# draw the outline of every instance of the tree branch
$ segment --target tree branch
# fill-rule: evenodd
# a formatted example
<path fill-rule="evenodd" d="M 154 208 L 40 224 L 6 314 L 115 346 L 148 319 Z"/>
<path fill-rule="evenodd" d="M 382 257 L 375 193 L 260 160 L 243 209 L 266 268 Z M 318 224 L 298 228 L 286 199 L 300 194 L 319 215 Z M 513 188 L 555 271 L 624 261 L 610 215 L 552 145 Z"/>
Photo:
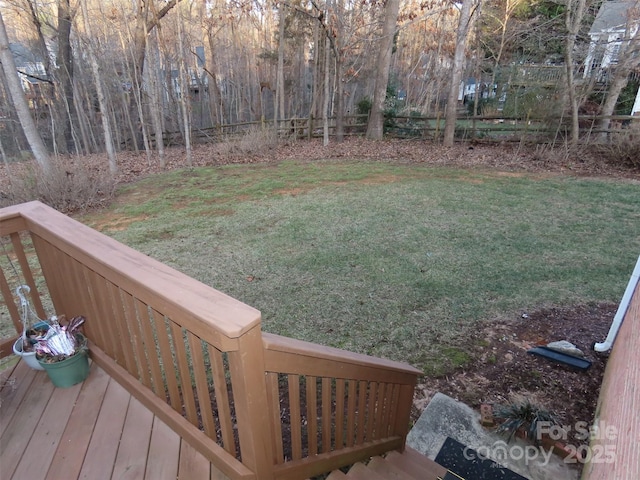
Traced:
<path fill-rule="evenodd" d="M 171 0 L 166 3 L 164 7 L 157 11 L 153 19 L 152 19 L 147 23 L 147 27 L 146 32 L 148 34 L 157 26 L 159 22 L 174 6 L 182 0 Z"/>
<path fill-rule="evenodd" d="M 24 77 L 30 78 L 53 85 L 53 83 L 51 80 L 37 76 L 29 74 L 23 71 L 19 70 L 17 70 L 20 74 L 26 76 Z"/>

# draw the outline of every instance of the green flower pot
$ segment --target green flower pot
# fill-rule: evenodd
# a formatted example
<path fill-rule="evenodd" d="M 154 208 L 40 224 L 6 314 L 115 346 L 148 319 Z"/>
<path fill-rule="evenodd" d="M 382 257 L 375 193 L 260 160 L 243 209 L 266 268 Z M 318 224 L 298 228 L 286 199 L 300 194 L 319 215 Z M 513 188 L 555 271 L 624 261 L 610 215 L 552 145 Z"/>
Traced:
<path fill-rule="evenodd" d="M 40 365 L 44 368 L 54 386 L 62 388 L 67 388 L 72 386 L 85 380 L 89 373 L 89 365 L 87 352 L 82 351 L 59 362 L 49 363 L 39 360 Z"/>
<path fill-rule="evenodd" d="M 48 375 L 54 386 L 61 388 L 67 388 L 83 381 L 87 378 L 89 371 L 88 352 L 86 348 L 86 339 L 82 336 L 83 347 L 75 354 L 61 361 L 50 363 L 38 358 L 38 363 L 41 365 Z"/>

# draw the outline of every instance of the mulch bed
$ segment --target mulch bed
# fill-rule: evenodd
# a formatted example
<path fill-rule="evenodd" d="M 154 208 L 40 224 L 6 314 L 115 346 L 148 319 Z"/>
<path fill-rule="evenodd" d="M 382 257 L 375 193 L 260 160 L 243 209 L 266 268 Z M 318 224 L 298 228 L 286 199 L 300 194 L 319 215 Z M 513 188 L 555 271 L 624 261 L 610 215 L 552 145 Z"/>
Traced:
<path fill-rule="evenodd" d="M 468 350 L 472 358 L 468 365 L 448 375 L 433 379 L 427 379 L 417 387 L 412 418 L 417 418 L 435 392 L 441 392 L 478 409 L 482 403 L 505 404 L 518 399 L 527 398 L 536 404 L 556 414 L 562 425 L 574 427 L 577 422 L 585 422 L 590 425 L 594 418 L 600 387 L 609 353 L 596 353 L 592 347 L 594 342 L 604 342 L 618 305 L 606 303 L 595 305 L 581 305 L 563 308 L 542 309 L 538 311 L 522 313 L 520 317 L 506 323 L 490 324 L 478 330 L 474 338 L 469 339 Z M 587 371 L 579 371 L 527 353 L 527 349 L 558 340 L 568 340 L 582 350 L 586 358 L 593 363 Z M 575 427 L 568 434 L 568 443 L 577 446 L 586 443 L 584 439 L 575 437 Z"/>

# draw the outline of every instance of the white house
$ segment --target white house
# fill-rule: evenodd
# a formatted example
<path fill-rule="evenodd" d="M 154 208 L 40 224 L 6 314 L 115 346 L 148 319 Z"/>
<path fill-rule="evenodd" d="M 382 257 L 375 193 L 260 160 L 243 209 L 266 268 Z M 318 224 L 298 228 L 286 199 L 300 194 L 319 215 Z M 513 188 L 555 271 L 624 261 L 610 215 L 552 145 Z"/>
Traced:
<path fill-rule="evenodd" d="M 25 90 L 29 89 L 30 85 L 40 80 L 45 80 L 47 77 L 43 60 L 37 55 L 23 45 L 18 43 L 10 43 L 9 48 L 13 55 L 15 64 L 22 82 Z"/>
<path fill-rule="evenodd" d="M 585 61 L 584 78 L 595 75 L 602 81 L 608 74 L 609 68 L 615 67 L 619 60 L 619 54 L 625 38 L 634 38 L 638 32 L 640 23 L 640 0 L 624 0 L 620 1 L 604 1 L 601 6 L 589 32 L 591 40 L 587 56 Z M 640 90 L 639 88 L 634 106 L 631 113 L 633 115 L 640 113 Z"/>

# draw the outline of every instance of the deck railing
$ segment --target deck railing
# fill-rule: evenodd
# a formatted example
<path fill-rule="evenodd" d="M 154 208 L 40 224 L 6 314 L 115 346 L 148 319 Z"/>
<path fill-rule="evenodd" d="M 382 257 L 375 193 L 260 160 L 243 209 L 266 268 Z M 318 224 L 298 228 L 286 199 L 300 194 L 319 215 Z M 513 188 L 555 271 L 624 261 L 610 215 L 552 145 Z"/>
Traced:
<path fill-rule="evenodd" d="M 26 282 L 31 288 L 34 307 L 42 319 L 47 308 L 58 314 L 86 316 L 85 332 L 90 341 L 91 358 L 208 459 L 223 474 L 232 479 L 300 479 L 331 470 L 388 450 L 402 449 L 408 428 L 413 389 L 420 372 L 405 364 L 383 360 L 262 333 L 260 312 L 120 243 L 40 203 L 32 202 L 0 210 L 0 233 L 4 246 L 0 290 L 17 332 L 21 330 L 18 310 L 12 294 L 15 286 Z M 13 338 L 0 343 L 0 357 L 9 354 Z"/>

